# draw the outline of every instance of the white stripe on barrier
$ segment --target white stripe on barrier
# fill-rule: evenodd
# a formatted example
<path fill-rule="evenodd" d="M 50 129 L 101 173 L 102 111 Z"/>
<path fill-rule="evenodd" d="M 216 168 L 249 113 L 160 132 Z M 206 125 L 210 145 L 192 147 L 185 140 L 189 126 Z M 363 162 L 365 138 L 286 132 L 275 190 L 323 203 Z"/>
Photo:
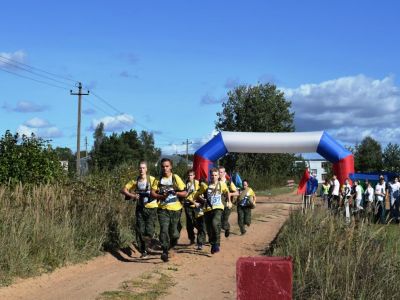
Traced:
<path fill-rule="evenodd" d="M 295 132 L 285 133 L 241 132 L 230 132 L 225 131 L 221 132 L 223 141 L 228 152 L 247 153 L 293 153 L 316 152 L 319 143 L 323 133 L 323 131 L 313 132 Z"/>

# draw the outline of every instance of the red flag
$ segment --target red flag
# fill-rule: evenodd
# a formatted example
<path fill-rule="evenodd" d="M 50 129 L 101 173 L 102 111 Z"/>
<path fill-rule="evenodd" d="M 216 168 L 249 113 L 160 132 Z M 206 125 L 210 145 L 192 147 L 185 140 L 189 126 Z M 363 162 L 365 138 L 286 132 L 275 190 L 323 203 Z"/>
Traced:
<path fill-rule="evenodd" d="M 298 186 L 297 193 L 298 194 L 305 194 L 306 190 L 307 182 L 310 178 L 310 174 L 308 168 L 306 168 L 304 173 L 302 177 Z"/>

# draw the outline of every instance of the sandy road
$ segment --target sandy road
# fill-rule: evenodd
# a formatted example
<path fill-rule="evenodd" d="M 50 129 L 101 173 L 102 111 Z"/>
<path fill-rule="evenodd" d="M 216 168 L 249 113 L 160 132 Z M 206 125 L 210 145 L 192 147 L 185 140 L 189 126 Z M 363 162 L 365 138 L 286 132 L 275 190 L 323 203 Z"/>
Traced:
<path fill-rule="evenodd" d="M 104 291 L 118 290 L 124 281 L 137 278 L 144 273 L 163 270 L 175 270 L 169 272 L 176 284 L 170 288 L 165 299 L 236 299 L 236 293 L 236 260 L 242 256 L 253 256 L 262 255 L 266 248 L 276 235 L 289 214 L 290 210 L 294 205 L 290 203 L 298 200 L 298 196 L 292 194 L 274 197 L 270 199 L 259 197 L 259 203 L 253 211 L 253 223 L 248 229 L 246 235 L 240 237 L 236 221 L 237 217 L 236 213 L 232 213 L 230 219 L 233 229 L 230 238 L 221 237 L 221 252 L 211 256 L 209 246 L 200 252 L 195 250 L 193 246 L 189 246 L 185 231 L 183 229 L 183 234 L 174 256 L 168 263 L 162 263 L 157 253 L 144 260 L 139 259 L 139 253 L 133 250 L 121 251 L 96 258 L 86 263 L 62 268 L 52 273 L 43 275 L 33 278 L 20 280 L 11 286 L 0 289 L 0 299 L 95 299 Z"/>

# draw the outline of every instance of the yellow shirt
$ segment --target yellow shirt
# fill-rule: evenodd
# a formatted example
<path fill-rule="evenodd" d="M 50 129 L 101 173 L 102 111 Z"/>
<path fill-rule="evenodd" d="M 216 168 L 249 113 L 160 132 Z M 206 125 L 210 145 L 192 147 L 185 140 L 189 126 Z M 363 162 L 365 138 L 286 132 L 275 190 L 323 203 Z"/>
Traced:
<path fill-rule="evenodd" d="M 162 177 L 161 180 L 155 179 L 151 187 L 152 191 L 159 192 L 161 186 L 170 187 L 167 189 L 172 189 L 175 191 L 184 191 L 186 186 L 185 185 L 185 184 L 179 176 L 175 174 L 172 174 L 171 176 L 167 177 Z M 177 196 L 175 195 L 170 195 L 164 200 L 159 202 L 158 208 L 176 211 L 183 209 L 182 208 L 182 206 Z M 171 177 L 174 176 L 174 180 L 173 177 Z"/>
<path fill-rule="evenodd" d="M 232 181 L 230 181 L 229 190 L 231 192 L 236 192 L 237 190 L 236 186 L 235 185 Z M 224 182 L 227 186 L 226 182 L 227 184 L 227 180 L 225 180 L 220 182 Z"/>
<path fill-rule="evenodd" d="M 190 207 L 195 207 L 195 205 L 193 203 L 194 199 L 195 201 L 196 192 L 199 190 L 200 186 L 199 182 L 198 180 L 194 180 L 194 182 L 187 182 L 186 185 L 186 189 L 188 193 L 187 197 L 185 199 L 189 201 L 185 201 L 190 204 Z"/>
<path fill-rule="evenodd" d="M 199 188 L 198 194 L 202 194 L 207 191 L 207 202 L 205 206 L 204 211 L 205 212 L 217 209 L 224 209 L 224 206 L 222 202 L 222 195 L 225 194 L 229 193 L 229 190 L 225 182 L 221 182 L 219 181 L 216 185 L 212 183 L 208 185 L 204 183 L 204 186 L 203 183 L 200 189 Z"/>
<path fill-rule="evenodd" d="M 239 198 L 238 205 L 242 205 L 241 204 L 245 197 L 246 197 L 250 198 L 251 202 L 252 200 L 254 204 L 255 202 L 255 198 L 254 200 L 255 195 L 254 190 L 253 192 L 252 188 L 248 187 L 246 190 L 242 190 L 239 196 Z"/>
<path fill-rule="evenodd" d="M 130 180 L 125 186 L 125 188 L 129 191 L 134 191 L 137 187 L 137 181 L 135 180 Z M 156 208 L 158 207 L 157 200 L 155 199 L 149 199 L 149 201 L 145 204 L 145 208 Z M 150 180 L 149 184 L 149 188 L 151 188 L 153 184 L 155 179 L 153 176 L 149 176 L 149 180 Z"/>

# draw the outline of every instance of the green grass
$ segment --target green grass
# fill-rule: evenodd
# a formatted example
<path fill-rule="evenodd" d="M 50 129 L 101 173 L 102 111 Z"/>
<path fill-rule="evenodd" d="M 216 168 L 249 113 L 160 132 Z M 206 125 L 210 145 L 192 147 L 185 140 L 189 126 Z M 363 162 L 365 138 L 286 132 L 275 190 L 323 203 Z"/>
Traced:
<path fill-rule="evenodd" d="M 293 256 L 294 276 L 293 294 L 295 299 L 395 299 L 400 293 L 399 279 L 400 275 L 400 233 L 398 225 L 388 225 L 384 226 L 370 225 L 362 222 L 348 226 L 344 224 L 343 219 L 328 215 L 324 209 L 318 209 L 303 214 L 299 211 L 293 212 L 277 238 L 273 249 L 268 250 L 266 254 L 278 256 Z"/>
<path fill-rule="evenodd" d="M 174 282 L 171 276 L 161 272 L 155 271 L 156 272 L 142 274 L 138 279 L 123 282 L 119 290 L 115 291 L 107 291 L 102 293 L 98 299 L 99 300 L 104 300 L 108 299 L 117 300 L 153 300 L 158 299 L 163 295 L 167 294 L 169 288 L 173 286 Z"/>
<path fill-rule="evenodd" d="M 256 193 L 256 195 L 263 196 L 274 196 L 291 193 L 294 191 L 296 191 L 297 187 L 296 186 L 291 188 L 289 187 L 283 186 L 285 187 L 274 187 L 270 189 L 255 191 Z"/>

